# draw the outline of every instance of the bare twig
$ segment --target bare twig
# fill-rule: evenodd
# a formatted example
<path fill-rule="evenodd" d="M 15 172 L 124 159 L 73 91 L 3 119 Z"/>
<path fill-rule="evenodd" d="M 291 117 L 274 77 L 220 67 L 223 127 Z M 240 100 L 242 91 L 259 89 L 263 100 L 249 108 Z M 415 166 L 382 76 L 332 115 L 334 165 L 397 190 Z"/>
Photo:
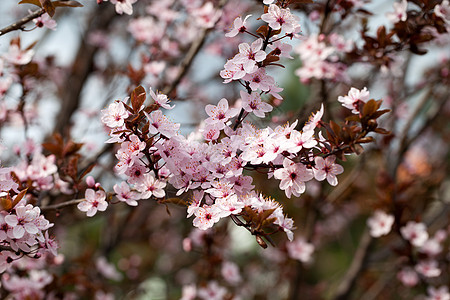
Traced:
<path fill-rule="evenodd" d="M 42 211 L 55 210 L 70 206 L 75 205 L 85 200 L 84 198 L 82 199 L 75 199 L 60 203 L 52 205 L 50 205 L 42 207 L 41 208 Z"/>
<path fill-rule="evenodd" d="M 1 29 L 0 30 L 0 36 L 1 36 L 7 33 L 17 30 L 24 30 L 25 28 L 24 29 L 25 24 L 38 17 L 42 15 L 46 12 L 43 8 L 40 9 L 31 13 L 25 17 L 15 23 L 12 24 Z"/>
<path fill-rule="evenodd" d="M 163 94 L 170 95 L 176 88 L 188 71 L 194 59 L 200 50 L 204 43 L 208 34 L 212 28 L 204 28 L 198 37 L 192 44 L 187 54 L 183 60 L 180 65 L 180 70 L 178 74 L 171 84 L 167 86 L 163 89 Z M 218 7 L 220 9 L 226 4 L 227 0 L 221 0 Z M 219 18 L 216 23 L 221 19 Z"/>

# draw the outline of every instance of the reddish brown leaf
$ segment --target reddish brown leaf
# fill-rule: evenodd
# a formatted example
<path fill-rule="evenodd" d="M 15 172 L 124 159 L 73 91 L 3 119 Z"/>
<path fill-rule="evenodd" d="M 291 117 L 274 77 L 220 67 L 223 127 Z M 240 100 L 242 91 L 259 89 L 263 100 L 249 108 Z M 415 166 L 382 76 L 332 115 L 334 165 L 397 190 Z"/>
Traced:
<path fill-rule="evenodd" d="M 21 191 L 16 197 L 12 203 L 12 208 L 14 208 L 20 201 L 25 195 L 27 191 L 27 189 L 25 189 Z"/>
<path fill-rule="evenodd" d="M 142 105 L 146 99 L 146 93 L 144 88 L 140 85 L 141 86 L 136 87 L 131 94 L 131 104 L 134 111 L 135 112 L 137 113 L 140 109 Z"/>
<path fill-rule="evenodd" d="M 50 0 L 39 0 L 41 4 L 41 6 L 46 12 L 50 17 L 53 17 L 55 13 L 55 8 Z"/>
<path fill-rule="evenodd" d="M 77 1 L 71 0 L 67 1 L 53 1 L 53 5 L 56 7 L 83 7 L 83 5 Z"/>
<path fill-rule="evenodd" d="M 17 4 L 31 4 L 35 5 L 39 7 L 42 7 L 41 2 L 38 0 L 22 0 Z"/>

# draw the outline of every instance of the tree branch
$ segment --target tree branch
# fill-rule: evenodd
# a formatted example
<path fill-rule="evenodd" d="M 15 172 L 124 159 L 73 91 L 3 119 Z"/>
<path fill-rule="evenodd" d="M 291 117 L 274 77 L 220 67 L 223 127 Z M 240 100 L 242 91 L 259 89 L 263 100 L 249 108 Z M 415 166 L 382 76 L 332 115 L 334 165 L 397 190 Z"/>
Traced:
<path fill-rule="evenodd" d="M 24 30 L 24 25 L 29 22 L 38 17 L 42 15 L 46 12 L 46 11 L 42 8 L 38 10 L 33 12 L 15 23 L 12 24 L 1 29 L 0 30 L 0 36 L 1 36 L 7 33 L 17 30 Z"/>
<path fill-rule="evenodd" d="M 75 199 L 60 203 L 52 205 L 45 206 L 40 208 L 41 210 L 42 211 L 55 210 L 63 208 L 69 206 L 75 205 L 85 200 L 84 198 L 82 199 Z"/>

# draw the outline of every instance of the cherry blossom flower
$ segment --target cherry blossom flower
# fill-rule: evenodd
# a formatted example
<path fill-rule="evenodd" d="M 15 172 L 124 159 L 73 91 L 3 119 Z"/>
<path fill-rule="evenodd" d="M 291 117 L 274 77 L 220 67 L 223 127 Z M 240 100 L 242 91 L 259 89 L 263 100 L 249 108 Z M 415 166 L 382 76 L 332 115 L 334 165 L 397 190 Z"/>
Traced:
<path fill-rule="evenodd" d="M 292 47 L 290 44 L 284 43 L 281 41 L 277 41 L 272 44 L 269 44 L 268 47 L 273 50 L 272 51 L 271 54 L 282 57 L 287 57 L 285 58 L 293 59 L 293 58 L 290 54 L 291 50 L 292 52 Z"/>
<path fill-rule="evenodd" d="M 253 93 L 249 94 L 241 90 L 240 94 L 242 99 L 243 109 L 248 112 L 252 112 L 257 116 L 263 118 L 265 117 L 265 113 L 269 112 L 273 109 L 271 105 L 267 103 L 262 101 L 261 98 L 260 94 L 256 92 L 251 92 Z"/>
<path fill-rule="evenodd" d="M 263 21 L 267 22 L 270 27 L 274 30 L 282 29 L 287 33 L 296 33 L 300 31 L 300 26 L 298 23 L 298 18 L 291 13 L 289 9 L 285 9 L 281 8 L 274 4 L 270 4 L 268 12 L 262 15 L 261 18 Z"/>
<path fill-rule="evenodd" d="M 42 27 L 46 27 L 54 31 L 57 25 L 56 21 L 51 18 L 47 13 L 44 13 L 44 14 L 37 18 L 33 19 L 33 21 L 37 27 L 41 28 Z M 30 12 L 31 14 L 31 11 Z"/>
<path fill-rule="evenodd" d="M 418 275 L 412 268 L 408 267 L 401 269 L 397 274 L 397 279 L 402 282 L 403 285 L 410 287 L 412 287 L 418 284 L 419 280 L 419 276 Z"/>
<path fill-rule="evenodd" d="M 366 103 L 370 98 L 370 93 L 365 86 L 362 90 L 359 90 L 352 87 L 346 96 L 340 96 L 338 97 L 338 101 L 342 103 L 342 106 L 347 107 L 345 108 L 351 109 L 353 114 L 358 114 L 359 112 L 359 105 L 361 102 Z"/>
<path fill-rule="evenodd" d="M 227 290 L 223 287 L 219 286 L 216 281 L 210 281 L 206 287 L 199 288 L 198 291 L 198 296 L 200 299 L 207 300 L 220 300 L 224 299 L 225 295 L 227 294 Z"/>
<path fill-rule="evenodd" d="M 85 193 L 85 199 L 77 205 L 77 208 L 81 211 L 86 212 L 87 217 L 91 217 L 94 216 L 97 212 L 98 211 L 105 211 L 108 205 L 106 201 L 106 196 L 105 192 L 101 190 L 95 191 L 92 189 L 87 189 Z"/>
<path fill-rule="evenodd" d="M 217 207 L 213 205 L 213 206 L 204 205 L 198 209 L 194 212 L 195 217 L 193 221 L 193 225 L 198 228 L 202 230 L 205 230 L 212 227 L 212 226 L 220 220 L 220 216 L 221 210 Z"/>
<path fill-rule="evenodd" d="M 288 159 L 284 159 L 283 164 L 283 168 L 278 169 L 274 171 L 274 178 L 281 180 L 280 184 L 279 186 L 281 190 L 285 190 L 285 193 L 288 198 L 290 198 L 292 194 L 297 197 L 305 191 L 305 182 L 310 180 L 314 177 L 312 170 L 306 168 L 303 164 L 295 163 Z"/>
<path fill-rule="evenodd" d="M 428 295 L 426 298 L 426 300 L 450 300 L 450 295 L 449 290 L 447 286 L 442 286 L 438 288 L 437 288 L 430 286 L 427 289 Z"/>
<path fill-rule="evenodd" d="M 256 63 L 264 60 L 267 56 L 265 52 L 261 49 L 263 44 L 263 39 L 258 39 L 250 45 L 246 43 L 241 43 L 239 46 L 239 53 L 235 57 L 236 62 L 244 64 L 242 65 L 246 73 L 254 73 L 257 69 Z"/>
<path fill-rule="evenodd" d="M 243 21 L 241 17 L 237 17 L 234 21 L 232 30 L 224 35 L 227 37 L 233 37 L 237 35 L 239 33 L 244 33 L 246 30 L 247 29 L 246 24 L 247 19 L 252 15 L 247 15 Z"/>
<path fill-rule="evenodd" d="M 212 28 L 220 17 L 222 13 L 220 10 L 216 10 L 212 2 L 206 2 L 202 7 L 194 9 L 192 12 L 192 15 L 199 26 L 205 28 Z"/>
<path fill-rule="evenodd" d="M 149 114 L 145 112 L 144 113 L 150 122 L 149 127 L 149 132 L 152 134 L 157 134 L 159 133 L 164 136 L 168 138 L 170 138 L 176 135 L 180 127 L 180 124 L 173 123 L 169 121 L 169 119 L 159 110 L 155 110 L 157 111 L 154 111 Z"/>
<path fill-rule="evenodd" d="M 413 221 L 409 221 L 406 225 L 406 226 L 401 227 L 400 230 L 402 237 L 407 240 L 413 245 L 416 247 L 422 247 L 428 239 L 429 236 L 427 230 L 426 225 L 423 223 L 418 223 Z"/>
<path fill-rule="evenodd" d="M 245 70 L 244 69 L 243 64 L 238 62 L 236 58 L 234 58 L 227 61 L 224 66 L 225 69 L 220 71 L 220 76 L 224 79 L 224 83 L 228 83 L 232 81 L 233 80 L 237 80 L 242 78 L 247 74 Z M 256 65 L 254 66 L 255 70 L 251 70 L 254 71 L 257 69 Z"/>
<path fill-rule="evenodd" d="M 184 285 L 182 288 L 182 298 L 181 296 L 180 300 L 193 300 L 196 298 L 197 294 L 197 290 L 195 285 L 194 284 L 190 284 L 188 285 Z"/>
<path fill-rule="evenodd" d="M 234 263 L 227 261 L 226 261 L 222 263 L 221 272 L 221 274 L 226 281 L 232 285 L 236 285 L 242 281 L 242 278 L 239 272 L 239 267 Z"/>
<path fill-rule="evenodd" d="M 434 11 L 435 15 L 441 18 L 448 24 L 450 24 L 450 2 L 449 0 L 445 0 L 441 2 L 443 3 L 438 4 L 434 7 Z"/>
<path fill-rule="evenodd" d="M 132 4 L 133 4 L 138 1 L 136 0 L 110 0 L 111 2 L 111 3 L 115 5 L 115 9 L 118 14 L 122 14 L 124 13 L 130 15 L 134 14 L 133 13 L 133 9 Z"/>
<path fill-rule="evenodd" d="M 205 123 L 209 125 L 217 124 L 219 129 L 223 129 L 225 127 L 225 123 L 231 118 L 237 115 L 240 109 L 236 108 L 229 108 L 227 99 L 223 98 L 219 102 L 217 106 L 211 105 L 206 105 L 205 110 L 209 117 L 209 118 L 205 120 Z"/>
<path fill-rule="evenodd" d="M 319 156 L 315 157 L 315 165 L 313 169 L 315 179 L 322 182 L 326 178 L 329 184 L 333 186 L 337 186 L 338 182 L 336 175 L 343 173 L 344 170 L 343 167 L 335 163 L 336 156 L 332 155 L 324 159 Z"/>
<path fill-rule="evenodd" d="M 250 82 L 250 87 L 252 91 L 256 91 L 258 89 L 262 90 L 267 92 L 268 91 L 273 87 L 275 83 L 274 78 L 266 74 L 265 68 L 259 68 L 257 71 L 250 74 L 246 74 L 243 78 L 245 80 Z"/>
<path fill-rule="evenodd" d="M 8 53 L 3 55 L 3 59 L 4 58 L 6 62 L 17 65 L 25 65 L 31 62 L 35 52 L 32 49 L 28 50 L 21 50 L 18 45 L 14 44 L 13 44 L 9 46 L 9 51 Z"/>
<path fill-rule="evenodd" d="M 390 12 L 386 13 L 386 17 L 393 23 L 396 23 L 400 21 L 406 21 L 407 17 L 407 12 L 406 14 L 407 6 L 407 0 L 402 0 L 401 3 L 393 3 L 394 12 Z"/>
<path fill-rule="evenodd" d="M 153 99 L 158 106 L 169 110 L 174 108 L 176 106 L 170 106 L 169 103 L 170 101 L 167 96 L 161 93 L 155 94 L 151 88 L 150 90 L 150 94 Z"/>
<path fill-rule="evenodd" d="M 122 127 L 124 124 L 124 120 L 128 117 L 129 113 L 126 109 L 122 101 L 117 101 L 115 102 L 110 104 L 107 109 L 101 110 L 102 115 L 101 119 L 103 123 L 107 126 L 111 128 Z"/>
<path fill-rule="evenodd" d="M 137 206 L 138 204 L 136 200 L 140 199 L 140 195 L 138 193 L 131 191 L 130 186 L 125 182 L 121 182 L 121 184 L 119 185 L 115 184 L 113 188 L 119 201 L 126 202 L 128 205 L 133 206 Z"/>
<path fill-rule="evenodd" d="M 441 272 L 441 271 L 438 266 L 438 262 L 435 260 L 424 260 L 420 262 L 415 266 L 415 270 L 420 274 L 421 274 L 426 277 L 436 277 L 440 276 Z"/>
<path fill-rule="evenodd" d="M 381 236 L 386 235 L 391 231 L 392 226 L 394 222 L 394 216 L 387 214 L 384 212 L 380 210 L 376 210 L 373 216 L 368 219 L 367 222 L 368 227 L 369 225 L 370 231 L 370 235 L 375 238 L 377 238 Z"/>
<path fill-rule="evenodd" d="M 305 263 L 311 261 L 312 255 L 314 251 L 315 247 L 311 244 L 305 241 L 306 240 L 302 238 L 298 238 L 293 242 L 287 243 L 286 245 L 288 252 L 289 256 L 293 259 L 295 259 Z"/>
<path fill-rule="evenodd" d="M 166 183 L 156 179 L 152 174 L 148 173 L 143 176 L 143 177 L 142 181 L 138 182 L 136 186 L 137 191 L 141 193 L 141 199 L 147 199 L 153 196 L 156 198 L 162 198 L 166 195 L 164 189 L 166 185 Z"/>
<path fill-rule="evenodd" d="M 39 232 L 39 230 L 34 222 L 35 219 L 39 216 L 40 212 L 39 207 L 34 207 L 34 209 L 32 205 L 28 205 L 22 206 L 15 207 L 15 214 L 8 215 L 4 217 L 6 223 L 13 228 L 11 238 L 19 239 L 23 237 L 26 232 L 33 235 Z"/>

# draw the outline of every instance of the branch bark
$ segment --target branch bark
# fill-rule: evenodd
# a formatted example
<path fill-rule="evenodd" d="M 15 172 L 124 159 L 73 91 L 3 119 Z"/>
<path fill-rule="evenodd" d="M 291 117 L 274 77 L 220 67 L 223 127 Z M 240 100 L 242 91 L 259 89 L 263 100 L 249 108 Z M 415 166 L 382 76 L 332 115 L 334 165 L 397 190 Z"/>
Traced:
<path fill-rule="evenodd" d="M 24 29 L 25 24 L 42 15 L 45 13 L 45 10 L 42 8 L 38 10 L 31 13 L 25 17 L 15 23 L 12 24 L 1 29 L 0 30 L 0 36 L 1 36 L 7 33 L 17 30 L 24 30 L 25 28 Z"/>

